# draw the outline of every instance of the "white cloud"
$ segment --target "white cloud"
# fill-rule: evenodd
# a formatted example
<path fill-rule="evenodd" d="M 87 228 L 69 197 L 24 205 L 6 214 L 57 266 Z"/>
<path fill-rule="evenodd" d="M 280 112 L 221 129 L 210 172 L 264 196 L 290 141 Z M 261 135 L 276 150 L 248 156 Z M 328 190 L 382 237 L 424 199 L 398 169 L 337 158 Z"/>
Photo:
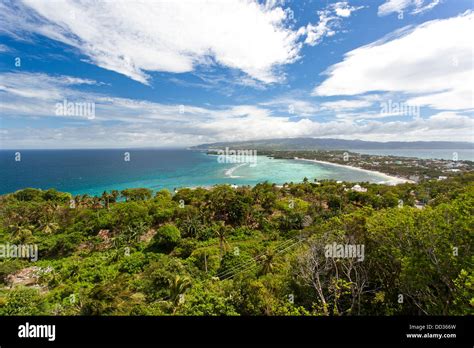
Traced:
<path fill-rule="evenodd" d="M 459 86 L 459 88 L 450 88 L 446 91 L 438 93 L 429 94 L 422 96 L 411 98 L 406 102 L 409 104 L 422 106 L 426 106 L 440 110 L 446 109 L 451 110 L 466 110 L 474 108 L 474 100 L 473 89 L 466 86 Z M 466 76 L 467 80 L 473 82 L 472 74 Z"/>
<path fill-rule="evenodd" d="M 54 116 L 55 107 L 56 103 L 61 102 L 65 99 L 72 98 L 78 101 L 82 101 L 90 99 L 91 95 L 77 91 L 74 87 L 80 85 L 98 85 L 102 84 L 92 80 L 59 75 L 55 76 L 39 73 L 15 73 L 7 72 L 0 74 L 0 106 L 2 117 L 6 117 L 10 115 L 34 117 L 43 116 Z"/>
<path fill-rule="evenodd" d="M 461 125 L 468 125 L 469 127 L 468 123 L 470 123 L 470 128 L 471 126 L 472 128 L 472 123 L 473 122 L 469 122 L 469 117 L 460 115 L 455 112 L 441 112 L 431 116 L 430 119 L 434 121 L 444 122 L 445 121 L 450 121 L 459 122 L 463 124 Z M 452 125 L 456 125 L 453 122 Z"/>
<path fill-rule="evenodd" d="M 340 118 L 327 122 L 311 118 L 295 119 L 299 112 L 313 112 L 318 107 L 310 102 L 289 98 L 269 101 L 256 105 L 230 105 L 219 107 L 204 107 L 186 104 L 182 114 L 180 105 L 156 103 L 148 101 L 113 97 L 78 90 L 78 85 L 98 82 L 70 77 L 28 73 L 1 73 L 0 78 L 3 87 L 0 91 L 0 107 L 2 111 L 2 119 L 13 118 L 23 118 L 24 127 L 4 128 L 0 135 L 0 142 L 4 148 L 22 148 L 41 147 L 45 148 L 88 147 L 169 146 L 187 146 L 210 142 L 221 141 L 263 139 L 282 137 L 329 137 L 351 139 L 357 138 L 367 140 L 460 140 L 472 141 L 474 122 L 471 117 L 455 112 L 441 112 L 431 117 L 384 122 L 377 120 L 377 114 L 366 113 L 356 114 L 340 114 Z M 55 116 L 55 104 L 63 100 L 92 102 L 96 104 L 96 114 L 93 120 L 68 116 Z M 332 107 L 357 107 L 362 105 L 350 100 L 333 102 Z M 273 107 L 284 106 L 288 101 L 295 104 L 295 115 L 289 115 L 284 109 L 278 110 Z M 376 100 L 379 96 L 366 96 L 368 102 Z"/>
<path fill-rule="evenodd" d="M 75 47 L 93 63 L 103 68 L 120 73 L 143 83 L 148 83 L 150 77 L 146 72 L 159 71 L 177 73 L 190 72 L 199 64 L 218 64 L 243 71 L 252 78 L 267 83 L 279 81 L 278 67 L 296 61 L 301 45 L 297 33 L 286 27 L 287 11 L 278 6 L 262 5 L 252 1 L 229 0 L 225 1 L 158 1 L 90 2 L 67 0 L 55 1 L 24 0 L 16 5 L 0 3 L 0 18 L 2 22 L 2 31 L 16 37 L 22 33 L 43 35 Z"/>
<path fill-rule="evenodd" d="M 304 117 L 311 116 L 315 115 L 320 109 L 314 102 L 299 99 L 291 97 L 280 97 L 282 98 L 277 98 L 267 101 L 258 104 L 264 107 L 275 107 L 280 115 Z"/>
<path fill-rule="evenodd" d="M 430 21 L 413 28 L 406 28 L 393 34 L 387 38 L 359 48 L 349 52 L 345 55 L 343 61 L 332 66 L 326 71 L 327 79 L 314 89 L 313 95 L 325 96 L 344 95 L 356 95 L 374 91 L 394 92 L 407 95 L 411 103 L 427 106 L 441 110 L 465 110 L 474 108 L 472 94 L 473 77 L 472 60 L 473 45 L 471 35 L 473 24 L 474 14 L 471 10 L 461 15 L 447 19 Z"/>
<path fill-rule="evenodd" d="M 363 8 L 363 6 L 357 7 L 351 6 L 346 2 L 338 2 L 328 6 L 323 10 L 317 12 L 319 20 L 317 24 L 313 24 L 309 23 L 306 27 L 301 27 L 298 32 L 301 35 L 306 35 L 305 43 L 312 46 L 319 44 L 324 38 L 334 36 L 341 24 L 341 17 L 346 18 L 350 16 L 352 12 L 356 11 Z"/>
<path fill-rule="evenodd" d="M 346 2 L 340 2 L 333 4 L 332 7 L 337 15 L 341 17 L 349 17 L 351 14 L 353 12 L 363 8 L 365 6 L 354 7 L 356 6 L 351 6 Z"/>
<path fill-rule="evenodd" d="M 0 142 L 4 148 L 69 148 L 100 147 L 113 148 L 153 146 L 187 146 L 210 142 L 295 137 L 327 137 L 343 139 L 357 139 L 377 141 L 416 141 L 422 140 L 473 141 L 474 122 L 471 118 L 459 115 L 436 115 L 430 118 L 405 121 L 382 122 L 375 120 L 363 123 L 355 122 L 351 120 L 337 120 L 323 123 L 305 119 L 291 123 L 288 118 L 264 116 L 260 110 L 248 108 L 245 114 L 230 107 L 229 112 L 236 112 L 240 118 L 218 118 L 203 122 L 194 122 L 178 129 L 156 123 L 130 123 L 104 127 L 101 123 L 81 125 L 71 125 L 67 127 L 37 128 L 30 127 L 7 129 L 0 134 Z"/>
<path fill-rule="evenodd" d="M 100 94 L 80 91 L 76 87 L 80 85 L 102 84 L 92 80 L 60 75 L 55 76 L 39 73 L 8 73 L 0 73 L 0 108 L 2 112 L 2 117 L 26 117 L 30 118 L 45 117 L 55 117 L 57 122 L 61 119 L 68 122 L 87 121 L 78 117 L 56 116 L 56 104 L 65 102 L 86 102 L 95 104 L 96 116 L 93 122 L 111 121 L 149 123 L 156 121 L 178 121 L 184 117 L 179 112 L 179 105 L 168 105 L 139 100 L 111 97 Z M 188 105 L 185 109 L 188 115 L 201 115 L 204 119 L 208 110 Z"/>
<path fill-rule="evenodd" d="M 0 52 L 6 52 L 10 51 L 10 48 L 8 46 L 1 44 L 0 45 Z"/>
<path fill-rule="evenodd" d="M 336 100 L 338 101 L 326 102 L 325 102 L 321 104 L 322 108 L 336 111 L 347 110 L 363 108 L 369 107 L 374 104 L 373 103 L 372 101 L 368 100 Z"/>
<path fill-rule="evenodd" d="M 329 37 L 335 34 L 333 22 L 338 17 L 332 17 L 328 15 L 325 11 L 318 12 L 319 18 L 319 22 L 314 25 L 310 23 L 306 27 L 300 29 L 300 33 L 306 34 L 305 43 L 309 45 L 314 46 L 320 43 L 324 37 L 328 36 Z"/>
<path fill-rule="evenodd" d="M 410 14 L 414 15 L 423 13 L 430 10 L 439 4 L 441 0 L 388 0 L 378 7 L 378 16 L 384 16 L 388 15 L 392 13 L 403 13 L 406 9 L 411 9 Z"/>

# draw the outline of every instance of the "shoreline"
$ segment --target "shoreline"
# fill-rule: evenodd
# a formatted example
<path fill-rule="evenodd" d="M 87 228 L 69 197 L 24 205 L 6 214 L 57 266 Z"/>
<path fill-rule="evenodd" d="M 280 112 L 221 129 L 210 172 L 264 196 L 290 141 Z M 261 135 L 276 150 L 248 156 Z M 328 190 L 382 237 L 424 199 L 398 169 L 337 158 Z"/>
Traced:
<path fill-rule="evenodd" d="M 280 158 L 283 160 L 293 161 L 291 160 L 311 162 L 339 167 L 363 172 L 380 176 L 382 180 L 378 181 L 377 184 L 394 185 L 405 183 L 415 183 L 414 181 L 404 178 L 398 177 L 381 172 L 362 168 L 319 160 L 295 157 L 293 158 Z M 225 184 L 239 186 L 254 186 L 257 184 L 235 184 L 227 182 L 228 183 L 219 183 L 208 185 L 203 185 L 175 186 L 155 188 L 153 187 L 143 186 L 144 188 L 148 188 L 155 192 L 165 189 L 171 192 L 175 189 L 181 189 L 188 188 L 190 189 L 203 188 L 207 190 L 212 189 L 213 186 L 220 184 Z M 97 193 L 91 192 L 86 192 L 89 190 L 73 191 L 63 191 L 60 189 L 54 188 L 61 192 L 67 192 L 74 196 L 86 194 L 92 197 L 99 197 L 103 191 L 111 192 L 111 190 L 107 189 L 100 189 Z M 247 163 L 240 163 L 224 171 L 224 175 L 229 179 L 237 179 L 242 176 L 233 175 L 235 171 Z M 19 190 L 27 188 L 27 187 L 10 192 L 0 193 L 0 196 L 11 194 Z M 269 158 L 271 157 L 267 155 L 258 155 Z M 126 187 L 131 188 L 135 188 L 135 186 Z M 40 189 L 42 188 L 35 187 L 35 189 Z M 280 184 L 274 183 L 280 187 Z M 116 189 L 120 191 L 121 189 Z"/>
<path fill-rule="evenodd" d="M 382 184 L 395 185 L 405 183 L 416 183 L 413 181 L 408 179 L 395 176 L 391 175 L 378 171 L 365 169 L 363 168 L 346 165 L 324 161 L 318 160 L 295 157 L 294 156 L 293 160 L 298 160 L 310 162 L 323 164 L 355 170 L 367 173 L 376 174 L 382 176 L 388 180 L 379 182 Z"/>

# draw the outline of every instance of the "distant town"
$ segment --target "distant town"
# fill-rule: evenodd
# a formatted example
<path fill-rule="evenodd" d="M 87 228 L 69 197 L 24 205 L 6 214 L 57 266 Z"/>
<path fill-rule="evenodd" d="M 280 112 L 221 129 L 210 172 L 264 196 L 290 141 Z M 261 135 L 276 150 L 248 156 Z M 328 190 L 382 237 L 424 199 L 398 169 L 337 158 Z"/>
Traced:
<path fill-rule="evenodd" d="M 361 154 L 359 153 L 340 150 L 291 150 L 287 151 L 281 150 L 260 150 L 258 154 L 277 159 L 303 159 L 314 160 L 380 172 L 389 175 L 412 181 L 416 183 L 425 180 L 437 179 L 442 180 L 464 173 L 472 172 L 474 169 L 474 162 L 462 160 L 458 160 L 456 152 L 453 152 L 453 160 L 437 159 L 423 159 L 412 157 Z M 215 150 L 208 150 L 208 154 L 215 154 Z"/>

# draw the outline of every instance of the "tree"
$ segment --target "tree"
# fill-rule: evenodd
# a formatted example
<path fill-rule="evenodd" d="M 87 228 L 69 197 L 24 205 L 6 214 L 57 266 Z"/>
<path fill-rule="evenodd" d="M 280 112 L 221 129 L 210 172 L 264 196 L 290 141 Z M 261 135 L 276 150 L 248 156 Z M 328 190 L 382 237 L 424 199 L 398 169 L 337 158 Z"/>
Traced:
<path fill-rule="evenodd" d="M 231 296 L 232 290 L 219 282 L 207 281 L 196 283 L 186 294 L 186 300 L 183 305 L 179 307 L 176 313 L 180 315 L 197 316 L 232 316 L 239 315 Z"/>
<path fill-rule="evenodd" d="M 25 188 L 27 189 L 20 190 L 14 193 L 13 196 L 16 199 L 20 201 L 30 201 L 41 200 L 42 198 L 42 191 L 38 189 L 30 188 Z"/>
<path fill-rule="evenodd" d="M 171 224 L 167 224 L 162 226 L 158 229 L 156 234 L 154 238 L 156 247 L 157 246 L 162 250 L 168 251 L 174 248 L 178 244 L 181 239 L 181 234 L 179 230 L 175 225 Z"/>
<path fill-rule="evenodd" d="M 150 189 L 144 188 L 129 188 L 131 189 L 126 189 L 121 191 L 122 196 L 127 202 L 132 201 L 141 201 L 150 199 L 152 196 L 152 192 Z"/>
<path fill-rule="evenodd" d="M 113 196 L 105 191 L 104 190 L 101 196 L 102 201 L 107 210 L 111 209 L 109 205 L 112 197 Z"/>
<path fill-rule="evenodd" d="M 276 253 L 272 250 L 268 250 L 262 257 L 259 261 L 260 261 L 261 265 L 261 274 L 265 275 L 274 271 L 277 263 L 276 262 Z"/>
<path fill-rule="evenodd" d="M 56 232 L 60 227 L 58 223 L 54 222 L 48 222 L 43 225 L 43 227 L 42 232 L 46 234 L 51 234 Z"/>
<path fill-rule="evenodd" d="M 149 213 L 148 207 L 138 202 L 119 202 L 121 203 L 114 204 L 110 211 L 110 213 L 113 219 L 113 226 L 119 231 L 123 231 L 130 227 L 133 229 L 139 226 L 144 226 L 149 227 L 152 221 L 152 218 Z"/>
<path fill-rule="evenodd" d="M 169 290 L 169 294 L 170 300 L 173 305 L 173 315 L 178 308 L 184 301 L 184 295 L 187 290 L 191 287 L 191 283 L 189 279 L 176 274 L 175 277 L 170 280 Z"/>
<path fill-rule="evenodd" d="M 209 208 L 212 213 L 212 218 L 216 220 L 225 222 L 229 222 L 230 218 L 230 214 L 232 213 L 231 208 L 232 203 L 235 198 L 236 194 L 234 190 L 230 186 L 226 185 L 219 185 L 214 187 L 214 188 L 209 195 Z"/>
<path fill-rule="evenodd" d="M 370 243 L 368 247 L 372 251 L 369 255 L 375 267 L 372 282 L 380 286 L 382 291 L 394 302 L 398 294 L 403 294 L 405 298 L 401 314 L 409 314 L 448 315 L 453 308 L 456 297 L 456 280 L 464 269 L 469 269 L 471 261 L 469 246 L 472 245 L 472 236 L 473 216 L 465 212 L 472 211 L 474 204 L 474 195 L 463 195 L 449 203 L 444 203 L 434 208 L 428 207 L 421 211 L 410 207 L 396 208 L 378 212 L 367 220 L 367 233 Z"/>
<path fill-rule="evenodd" d="M 256 263 L 254 259 L 250 255 L 243 251 L 239 251 L 239 253 L 231 252 L 226 253 L 222 258 L 220 267 L 217 275 L 222 279 L 233 277 L 247 272 L 251 274 L 255 269 Z"/>
<path fill-rule="evenodd" d="M 254 196 L 255 203 L 259 204 L 267 213 L 270 213 L 274 206 L 277 198 L 276 188 L 267 182 L 263 183 L 259 183 L 252 189 Z"/>
<path fill-rule="evenodd" d="M 64 203 L 69 202 L 72 197 L 69 193 L 58 192 L 56 189 L 49 189 L 47 190 L 42 192 L 42 196 L 43 200 L 47 201 L 51 201 L 57 203 Z"/>
<path fill-rule="evenodd" d="M 227 233 L 228 235 L 228 230 L 225 225 L 224 222 L 221 221 L 220 223 L 214 230 L 219 240 L 220 258 L 222 259 L 223 256 L 225 251 L 225 246 L 227 242 L 226 239 Z"/>
<path fill-rule="evenodd" d="M 362 262 L 354 257 L 339 257 L 326 253 L 327 247 L 335 243 L 339 245 L 357 244 L 352 231 L 334 230 L 315 235 L 309 240 L 307 248 L 298 254 L 293 269 L 295 281 L 305 287 L 310 287 L 316 292 L 318 308 L 324 315 L 360 314 L 362 295 L 369 290 L 368 270 L 370 266 L 366 261 Z M 336 220 L 335 223 L 345 227 L 346 223 Z M 326 226 L 321 227 L 325 230 L 332 226 Z"/>
<path fill-rule="evenodd" d="M 109 199 L 110 203 L 114 203 L 117 202 L 118 199 L 120 195 L 120 192 L 117 190 L 112 190 L 110 194 Z"/>
<path fill-rule="evenodd" d="M 152 216 L 153 222 L 155 224 L 162 224 L 170 221 L 175 214 L 177 208 L 177 204 L 173 201 L 171 196 L 169 192 L 164 190 L 158 192 L 153 200 L 148 203 L 150 215 Z"/>
<path fill-rule="evenodd" d="M 23 226 L 19 226 L 15 231 L 13 235 L 13 242 L 22 244 L 26 244 L 31 243 L 35 239 L 32 232 L 34 228 L 34 226 L 30 225 L 25 227 Z"/>

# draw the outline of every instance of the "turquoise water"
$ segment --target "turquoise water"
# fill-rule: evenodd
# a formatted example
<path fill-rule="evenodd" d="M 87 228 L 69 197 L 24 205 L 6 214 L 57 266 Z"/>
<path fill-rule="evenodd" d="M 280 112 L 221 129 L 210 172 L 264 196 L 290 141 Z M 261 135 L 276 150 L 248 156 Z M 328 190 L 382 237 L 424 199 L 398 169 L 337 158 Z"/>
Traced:
<path fill-rule="evenodd" d="M 368 173 L 348 168 L 305 161 L 293 160 L 273 159 L 263 156 L 258 156 L 257 166 L 252 167 L 248 164 L 235 164 L 232 168 L 236 169 L 231 173 L 226 173 L 230 183 L 239 184 L 247 184 L 252 185 L 266 180 L 280 184 L 287 182 L 301 182 L 306 177 L 311 180 L 318 179 L 330 179 L 346 181 L 358 181 L 383 182 L 387 180 L 385 176 L 374 173 Z"/>
<path fill-rule="evenodd" d="M 346 168 L 308 162 L 292 160 L 271 159 L 264 156 L 258 156 L 256 165 L 252 166 L 248 163 L 219 163 L 218 157 L 199 152 L 187 150 L 139 149 L 135 150 L 112 150 L 20 150 L 20 161 L 15 161 L 15 150 L 0 150 L 0 194 L 11 192 L 28 187 L 45 189 L 53 188 L 74 194 L 100 195 L 103 191 L 118 190 L 133 187 L 144 187 L 156 190 L 165 188 L 170 190 L 181 187 L 211 186 L 217 184 L 253 185 L 265 181 L 280 184 L 287 182 L 301 182 L 305 176 L 310 180 L 319 179 L 329 179 L 351 181 L 383 182 L 387 180 L 385 176 L 374 173 L 368 173 Z M 130 160 L 126 162 L 126 151 L 130 154 Z"/>

